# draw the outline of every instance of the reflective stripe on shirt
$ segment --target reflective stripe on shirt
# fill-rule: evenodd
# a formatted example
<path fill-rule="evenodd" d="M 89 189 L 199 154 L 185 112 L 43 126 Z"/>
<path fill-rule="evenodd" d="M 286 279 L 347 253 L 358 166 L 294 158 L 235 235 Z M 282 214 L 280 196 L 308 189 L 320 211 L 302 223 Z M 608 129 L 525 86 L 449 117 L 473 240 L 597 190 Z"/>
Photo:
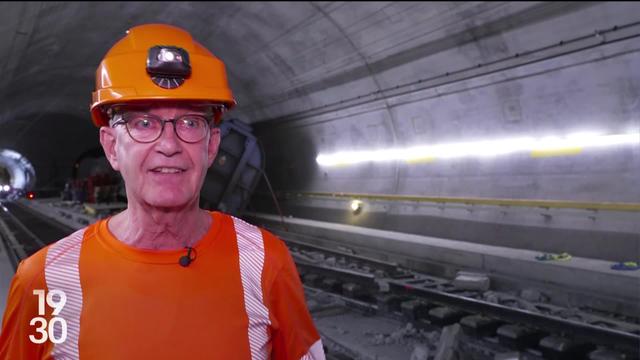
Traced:
<path fill-rule="evenodd" d="M 241 277 L 244 296 L 245 307 L 249 322 L 248 329 L 248 336 L 252 360 L 264 360 L 268 359 L 269 351 L 269 340 L 268 327 L 270 324 L 269 314 L 268 310 L 264 304 L 262 291 L 261 280 L 264 261 L 264 243 L 260 229 L 237 218 L 233 217 L 234 225 L 236 232 L 239 255 Z"/>
<path fill-rule="evenodd" d="M 310 347 L 308 352 L 299 359 L 301 360 L 325 360 L 325 355 L 322 343 L 323 342 L 319 339 Z"/>
<path fill-rule="evenodd" d="M 66 302 L 57 316 L 66 321 L 67 329 L 67 335 L 66 340 L 59 344 L 54 344 L 51 355 L 54 359 L 67 360 L 79 360 L 79 354 L 78 344 L 80 329 L 80 317 L 82 309 L 83 296 L 79 276 L 79 257 L 85 229 L 81 229 L 51 245 L 47 252 L 45 268 L 45 276 L 48 293 L 54 290 L 61 290 L 66 296 Z M 53 335 L 59 339 L 61 335 L 61 327 L 55 326 Z"/>

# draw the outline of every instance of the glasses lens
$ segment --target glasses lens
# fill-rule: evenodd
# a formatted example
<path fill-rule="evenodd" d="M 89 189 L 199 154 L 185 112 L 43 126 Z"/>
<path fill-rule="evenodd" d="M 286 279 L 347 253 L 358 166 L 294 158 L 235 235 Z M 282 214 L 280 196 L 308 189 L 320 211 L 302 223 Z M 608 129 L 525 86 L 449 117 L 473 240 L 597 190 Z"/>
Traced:
<path fill-rule="evenodd" d="M 206 117 L 199 115 L 188 114 L 182 116 L 176 120 L 175 126 L 177 134 L 183 141 L 188 142 L 195 142 L 199 141 L 205 137 L 208 129 Z"/>
<path fill-rule="evenodd" d="M 162 129 L 161 120 L 146 114 L 134 113 L 128 113 L 122 118 L 125 120 L 129 134 L 136 140 L 142 142 L 149 142 L 154 140 L 159 136 Z"/>

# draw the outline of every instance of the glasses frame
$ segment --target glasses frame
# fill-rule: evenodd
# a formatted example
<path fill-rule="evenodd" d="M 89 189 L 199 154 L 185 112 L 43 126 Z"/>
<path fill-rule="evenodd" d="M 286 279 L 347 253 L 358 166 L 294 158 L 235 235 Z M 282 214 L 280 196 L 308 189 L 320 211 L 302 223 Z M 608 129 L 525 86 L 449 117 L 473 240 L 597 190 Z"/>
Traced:
<path fill-rule="evenodd" d="M 199 139 L 195 141 L 188 141 L 183 139 L 178 133 L 176 125 L 177 121 L 187 116 L 196 116 L 204 119 L 207 127 L 211 130 L 211 124 L 212 120 L 210 116 L 199 114 L 190 113 L 182 114 L 176 117 L 168 119 L 164 119 L 159 116 L 142 112 L 136 112 L 134 111 L 129 113 L 143 114 L 145 118 L 154 118 L 160 121 L 161 126 L 161 130 L 158 135 L 158 136 L 151 140 L 147 141 L 142 141 L 137 139 L 132 135 L 128 126 L 129 120 L 125 120 L 125 114 L 121 113 L 113 116 L 120 116 L 120 118 L 112 123 L 110 127 L 114 128 L 118 125 L 125 125 L 125 129 L 132 140 L 139 143 L 152 143 L 158 140 L 164 132 L 165 126 L 167 123 L 171 123 L 175 134 L 177 138 L 186 143 L 192 144 L 200 142 L 205 138 L 208 131 L 203 132 L 203 136 Z"/>

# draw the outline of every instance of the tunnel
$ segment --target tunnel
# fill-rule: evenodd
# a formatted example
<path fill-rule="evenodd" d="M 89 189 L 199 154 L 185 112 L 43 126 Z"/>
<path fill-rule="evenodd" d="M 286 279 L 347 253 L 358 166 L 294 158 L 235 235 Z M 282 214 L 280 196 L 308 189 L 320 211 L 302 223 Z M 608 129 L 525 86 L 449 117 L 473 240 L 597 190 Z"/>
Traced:
<path fill-rule="evenodd" d="M 487 360 L 504 359 L 640 359 L 640 3 L 631 2 L 186 2 L 29 2 L 0 4 L 0 93 L 0 303 L 4 321 L 0 336 L 0 359 L 130 359 L 174 358 Z"/>
<path fill-rule="evenodd" d="M 21 195 L 33 189 L 36 184 L 36 177 L 35 170 L 29 160 L 15 151 L 8 149 L 0 149 L 0 183 L 3 188 L 2 190 L 6 198 L 17 198 Z"/>

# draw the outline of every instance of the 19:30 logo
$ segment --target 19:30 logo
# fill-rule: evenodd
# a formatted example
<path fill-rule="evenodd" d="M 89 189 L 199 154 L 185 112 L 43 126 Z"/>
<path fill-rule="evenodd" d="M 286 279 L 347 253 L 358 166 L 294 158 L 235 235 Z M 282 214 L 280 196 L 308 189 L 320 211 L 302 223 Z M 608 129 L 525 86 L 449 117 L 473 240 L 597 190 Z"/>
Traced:
<path fill-rule="evenodd" d="M 60 290 L 51 290 L 45 295 L 45 290 L 33 290 L 33 294 L 38 296 L 38 317 L 31 318 L 30 325 L 36 327 L 37 335 L 29 335 L 30 341 L 37 344 L 41 344 L 49 340 L 55 344 L 63 343 L 67 337 L 67 323 L 63 318 L 58 316 L 66 303 L 67 298 L 64 292 Z M 49 322 L 45 317 L 45 299 L 48 306 L 53 308 L 52 317 Z"/>

